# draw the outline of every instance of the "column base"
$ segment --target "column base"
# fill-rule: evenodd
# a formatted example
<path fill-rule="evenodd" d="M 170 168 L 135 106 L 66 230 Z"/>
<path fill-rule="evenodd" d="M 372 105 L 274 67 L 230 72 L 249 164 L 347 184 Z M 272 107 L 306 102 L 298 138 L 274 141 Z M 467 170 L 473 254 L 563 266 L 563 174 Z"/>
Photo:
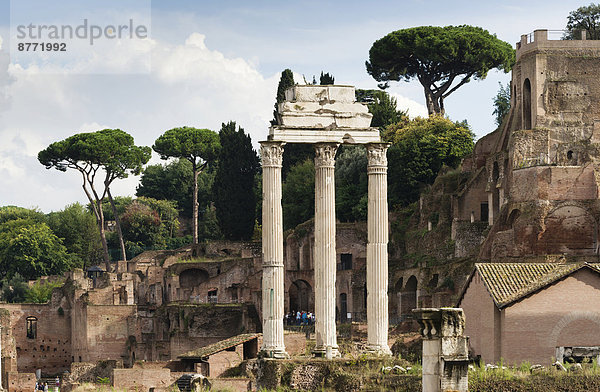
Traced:
<path fill-rule="evenodd" d="M 392 353 L 390 349 L 387 345 L 367 345 L 364 352 L 371 355 L 382 356 L 390 356 L 393 354 Z"/>
<path fill-rule="evenodd" d="M 312 351 L 312 353 L 315 357 L 328 359 L 341 357 L 338 347 L 326 346 L 328 347 L 324 347 L 316 348 Z"/>
<path fill-rule="evenodd" d="M 261 349 L 259 353 L 258 354 L 258 358 L 263 358 L 282 359 L 289 359 L 290 355 L 283 349 Z"/>

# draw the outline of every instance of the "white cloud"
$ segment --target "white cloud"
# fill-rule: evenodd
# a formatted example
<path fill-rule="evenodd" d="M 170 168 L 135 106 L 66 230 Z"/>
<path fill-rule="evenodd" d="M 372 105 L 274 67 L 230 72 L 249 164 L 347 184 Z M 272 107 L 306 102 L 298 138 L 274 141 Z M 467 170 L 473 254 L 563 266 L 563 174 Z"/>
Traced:
<path fill-rule="evenodd" d="M 428 117 L 428 110 L 424 105 L 417 102 L 398 93 L 394 93 L 390 92 L 390 95 L 397 99 L 397 105 L 398 109 L 403 110 L 407 110 L 410 118 L 421 117 Z"/>
<path fill-rule="evenodd" d="M 87 202 L 81 189 L 79 173 L 47 170 L 37 162 L 37 153 L 51 143 L 76 133 L 108 128 L 120 128 L 132 134 L 137 144 L 149 145 L 166 130 L 178 126 L 187 125 L 218 130 L 223 122 L 234 120 L 250 134 L 254 143 L 266 139 L 279 75 L 263 76 L 255 66 L 256 62 L 229 56 L 206 46 L 204 34 L 193 33 L 182 44 L 174 45 L 162 42 L 152 42 L 152 73 L 145 75 L 114 75 L 72 74 L 56 66 L 34 65 L 30 66 L 6 65 L 5 71 L 0 72 L 0 81 L 6 79 L 6 91 L 9 101 L 0 115 L 0 199 L 2 204 L 37 205 L 44 211 L 55 210 L 75 201 Z M 124 69 L 146 57 L 148 46 L 136 51 L 129 47 L 122 50 L 120 59 L 115 60 L 110 53 L 102 55 L 102 51 L 97 51 L 98 56 L 91 61 L 73 65 L 73 69 L 89 71 L 107 66 L 114 70 Z M 135 177 L 115 182 L 114 194 L 133 195 L 138 181 Z"/>

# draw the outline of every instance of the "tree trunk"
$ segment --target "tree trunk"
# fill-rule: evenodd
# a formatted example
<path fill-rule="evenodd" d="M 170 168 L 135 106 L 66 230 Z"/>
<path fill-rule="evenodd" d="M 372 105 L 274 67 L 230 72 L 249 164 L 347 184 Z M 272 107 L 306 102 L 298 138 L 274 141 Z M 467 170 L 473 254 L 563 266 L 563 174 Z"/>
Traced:
<path fill-rule="evenodd" d="M 121 224 L 114 201 L 109 188 L 108 186 L 106 187 L 107 191 L 107 195 L 109 199 L 115 219 L 117 231 L 119 239 L 121 251 L 122 259 L 123 261 L 127 261 L 126 255 L 126 251 L 124 243 L 123 234 L 122 236 Z"/>
<path fill-rule="evenodd" d="M 101 202 L 97 204 L 95 199 L 91 195 L 86 187 L 86 178 L 83 172 L 84 182 L 82 186 L 87 197 L 93 209 L 97 222 L 100 234 L 103 251 L 103 256 L 107 272 L 110 272 L 110 258 L 108 250 L 107 242 L 104 229 L 104 219 Z"/>
<path fill-rule="evenodd" d="M 100 214 L 99 227 L 104 256 L 105 265 L 106 269 L 107 272 L 111 272 L 110 256 L 109 255 L 107 243 L 104 226 L 104 219 L 102 211 L 102 207 L 100 205 Z"/>
<path fill-rule="evenodd" d="M 443 99 L 441 93 L 438 95 L 434 94 L 428 87 L 424 86 L 424 90 L 426 99 L 427 107 L 429 116 L 438 115 L 444 116 Z"/>
<path fill-rule="evenodd" d="M 193 244 L 196 245 L 198 244 L 198 205 L 199 207 L 198 200 L 198 176 L 200 171 L 195 164 L 193 168 L 194 172 L 194 183 L 193 206 Z"/>

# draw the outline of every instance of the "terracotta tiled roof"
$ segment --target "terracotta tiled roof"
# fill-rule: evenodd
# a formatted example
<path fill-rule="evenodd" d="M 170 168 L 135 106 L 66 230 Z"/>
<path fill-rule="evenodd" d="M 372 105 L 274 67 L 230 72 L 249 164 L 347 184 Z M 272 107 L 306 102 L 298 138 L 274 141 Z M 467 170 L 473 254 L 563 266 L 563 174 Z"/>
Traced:
<path fill-rule="evenodd" d="M 178 358 L 183 359 L 201 359 L 217 353 L 226 349 L 233 347 L 251 340 L 257 338 L 263 334 L 260 333 L 250 333 L 246 334 L 242 334 L 238 335 L 232 337 L 198 349 L 179 355 Z"/>
<path fill-rule="evenodd" d="M 476 263 L 475 267 L 496 305 L 500 308 L 504 307 L 582 268 L 589 268 L 600 273 L 600 264 L 596 263 L 483 263 Z"/>

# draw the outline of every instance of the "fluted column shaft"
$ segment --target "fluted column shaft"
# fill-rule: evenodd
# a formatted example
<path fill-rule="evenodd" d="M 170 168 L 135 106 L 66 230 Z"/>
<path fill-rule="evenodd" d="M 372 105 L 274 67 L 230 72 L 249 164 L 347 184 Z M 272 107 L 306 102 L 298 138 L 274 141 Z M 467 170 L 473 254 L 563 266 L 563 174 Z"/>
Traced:
<path fill-rule="evenodd" d="M 261 355 L 274 358 L 284 358 L 289 357 L 285 351 L 283 321 L 284 315 L 284 277 L 282 208 L 281 204 L 282 190 L 281 172 L 283 151 L 283 142 L 261 142 L 261 154 L 263 175 L 262 248 L 263 259 L 262 270 L 263 274 L 262 287 L 263 342 L 261 349 Z"/>
<path fill-rule="evenodd" d="M 338 143 L 320 143 L 315 145 L 315 240 L 314 244 L 315 280 L 315 315 L 316 323 L 315 328 L 316 338 L 315 355 L 329 358 L 339 356 L 336 335 L 335 315 L 336 293 L 335 287 L 336 277 L 336 230 L 335 207 L 335 186 L 334 177 L 335 155 L 338 147 Z"/>
<path fill-rule="evenodd" d="M 386 143 L 372 143 L 367 145 L 368 167 L 368 232 L 367 255 L 367 319 L 368 327 L 367 350 L 380 354 L 391 354 L 388 344 L 388 256 L 387 250 L 388 242 L 388 216 L 387 193 L 387 161 L 386 154 L 388 146 Z"/>

